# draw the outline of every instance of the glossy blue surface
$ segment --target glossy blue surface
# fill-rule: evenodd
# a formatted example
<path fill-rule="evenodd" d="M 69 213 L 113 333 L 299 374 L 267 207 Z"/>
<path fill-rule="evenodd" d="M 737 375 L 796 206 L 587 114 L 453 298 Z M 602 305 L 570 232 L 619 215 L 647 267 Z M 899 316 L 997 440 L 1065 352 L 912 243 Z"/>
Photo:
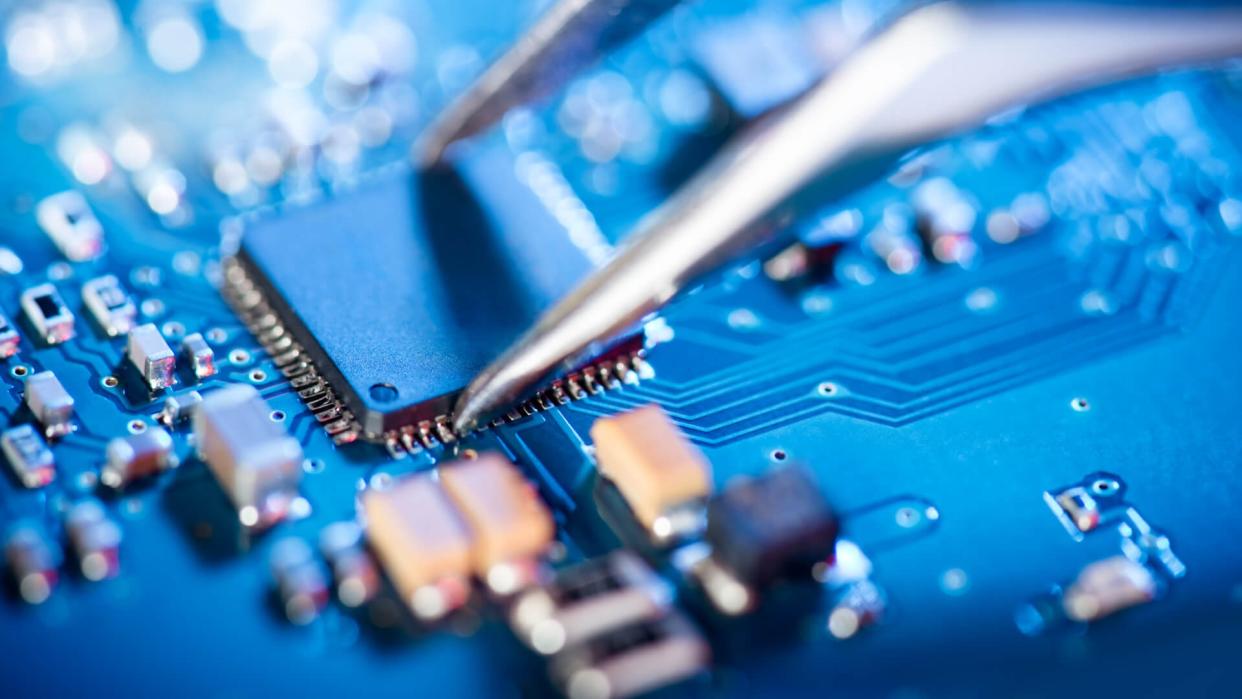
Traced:
<path fill-rule="evenodd" d="M 1029 110 L 911 159 L 900 175 L 800 220 L 809 237 L 835 214 L 858 212 L 827 284 L 780 284 L 757 264 L 743 265 L 675 302 L 648 331 L 655 378 L 490 429 L 455 448 L 500 449 L 518 462 L 556 513 L 569 560 L 601 553 L 619 544 L 600 512 L 587 432 L 594 417 L 655 400 L 711 458 L 717 485 L 791 461 L 806 465 L 844 519 L 843 533 L 868 555 L 888 605 L 880 623 L 843 642 L 829 636 L 823 608 L 774 627 L 740 630 L 690 606 L 715 645 L 715 670 L 669 694 L 699 696 L 997 697 L 1234 695 L 1241 610 L 1242 388 L 1238 349 L 1242 341 L 1242 130 L 1237 73 L 1168 75 Z M 454 390 L 574 274 L 564 255 L 591 256 L 565 233 L 522 176 L 557 177 L 562 206 L 583 205 L 597 234 L 615 240 L 739 124 L 711 70 L 678 47 L 744 11 L 732 6 L 679 12 L 543 109 L 514 119 L 486 139 L 464 167 L 479 207 L 417 188 L 375 172 L 403 157 L 411 135 L 451 88 L 440 83 L 460 43 L 488 56 L 533 11 L 425 3 L 390 10 L 415 25 L 422 63 L 399 81 L 418 95 L 422 112 L 343 173 L 322 166 L 240 203 L 217 191 L 202 151 L 222 82 L 239 94 L 262 93 L 234 32 L 199 7 L 211 50 L 194 72 L 170 77 L 143 63 L 57 86 L 6 85 L 0 124 L 0 243 L 21 257 L 23 272 L 0 276 L 0 312 L 16 320 L 20 290 L 52 278 L 78 315 L 79 338 L 57 348 L 36 347 L 24 322 L 21 354 L 0 364 L 0 421 L 21 420 L 19 366 L 55 371 L 77 402 L 79 431 L 54 446 L 59 480 L 37 492 L 0 477 L 0 526 L 33 519 L 58 537 L 65 505 L 91 494 L 107 441 L 136 419 L 151 423 L 163 400 L 101 383 L 121 365 L 124 341 L 103 339 L 80 308 L 80 283 L 103 273 L 116 274 L 162 329 L 209 334 L 222 372 L 197 390 L 232 382 L 254 382 L 309 457 L 301 486 L 312 513 L 240 544 L 229 506 L 181 427 L 174 436 L 183 466 L 144 487 L 103 500 L 124 531 L 119 577 L 92 584 L 68 571 L 46 604 L 28 607 L 6 588 L 0 603 L 0 694 L 17 697 L 95 694 L 207 697 L 361 695 L 532 696 L 548 692 L 539 665 L 522 653 L 493 613 L 479 606 L 438 632 L 407 636 L 333 603 L 308 627 L 291 626 L 274 601 L 266 556 L 281 536 L 315 537 L 327 523 L 354 518 L 357 493 L 382 479 L 426 469 L 454 454 L 438 447 L 396 460 L 378 444 L 335 446 L 217 294 L 219 238 L 238 234 L 237 214 L 270 227 L 252 242 L 289 277 L 295 309 L 337 351 L 358 386 L 384 380 L 418 395 Z M 1086 627 L 1068 624 L 1031 634 L 1018 625 L 1022 609 L 1096 560 L 1121 554 L 1123 537 L 1113 525 L 1074 538 L 1044 498 L 1099 471 L 1121 479 L 1125 502 L 1166 537 L 1187 572 L 1162 579 L 1160 599 Z M 116 108 L 160 135 L 161 153 L 185 173 L 189 221 L 157 216 L 119 168 L 101 184 L 82 185 L 56 153 L 56 136 L 68 122 L 101 119 Z M 110 252 L 97 262 L 66 265 L 33 221 L 36 201 L 66 188 L 82 189 L 106 227 Z M 948 179 L 976 214 L 969 231 L 978 252 L 969 264 L 934 262 L 911 227 L 922 183 Z M 576 129 L 575 95 L 591 96 L 651 130 L 610 159 Z M 418 252 L 445 242 L 465 256 L 493 234 L 506 241 L 497 259 L 524 261 L 511 270 L 526 295 L 488 293 L 516 287 L 484 271 L 436 265 Z M 1012 242 L 988 233 L 988 217 L 1032 193 L 1047 205 L 1048 221 Z M 485 221 L 467 237 L 400 238 L 401 222 L 419 198 L 445 236 Z M 922 256 L 910 270 L 877 253 L 881 228 L 897 235 Z M 443 308 L 465 302 L 504 318 L 451 326 Z M 392 255 L 351 256 L 351 237 L 389 235 Z M 374 301 L 348 313 L 326 301 L 360 288 Z M 771 2 L 762 11 L 809 21 L 805 3 Z M 160 100 L 127 97 L 166 84 Z"/>

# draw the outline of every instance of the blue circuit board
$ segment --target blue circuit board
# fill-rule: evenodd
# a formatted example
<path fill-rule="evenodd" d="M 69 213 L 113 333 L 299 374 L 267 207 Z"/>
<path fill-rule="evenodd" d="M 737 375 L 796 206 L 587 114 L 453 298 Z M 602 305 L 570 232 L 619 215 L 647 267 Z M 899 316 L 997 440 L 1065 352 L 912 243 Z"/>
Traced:
<path fill-rule="evenodd" d="M 751 120 L 807 87 L 899 5 L 885 0 L 708 2 L 681 7 L 549 102 L 516 114 L 460 153 L 458 167 L 482 214 L 419 186 L 404 164 L 417 133 L 547 2 L 158 2 L 64 1 L 4 3 L 0 126 L 0 311 L 21 336 L 16 354 L 0 361 L 0 428 L 30 424 L 29 377 L 51 371 L 74 401 L 76 431 L 51 442 L 56 480 L 29 488 L 7 461 L 0 482 L 0 532 L 41 531 L 64 559 L 50 595 L 34 604 L 7 571 L 0 607 L 0 694 L 17 697 L 125 694 L 132 696 L 540 696 L 557 692 L 543 661 L 520 644 L 492 605 L 477 599 L 438 624 L 418 628 L 390 598 L 354 610 L 331 600 L 302 624 L 291 623 L 269 568 L 273 550 L 290 537 L 313 543 L 330 523 L 358 520 L 362 497 L 470 453 L 501 452 L 518 466 L 556 518 L 555 568 L 629 547 L 646 556 L 712 650 L 704 670 L 662 691 L 671 696 L 973 697 L 1235 695 L 1241 613 L 1242 383 L 1236 350 L 1242 341 L 1242 73 L 1230 68 L 1156 76 L 1000 116 L 973 133 L 911 153 L 888 178 L 795 221 L 800 241 L 783 259 L 739 263 L 680 297 L 643 328 L 643 380 L 536 406 L 463 439 L 396 439 L 323 416 L 340 406 L 309 400 L 274 337 L 241 311 L 231 262 L 248 241 L 261 264 L 299 280 L 283 308 L 347 358 L 372 408 L 400 390 L 435 397 L 451 392 L 588 267 L 605 259 L 634 225 Z M 590 431 L 596 419 L 656 402 L 709 459 L 716 488 L 796 464 L 806 469 L 842 521 L 835 567 L 856 566 L 848 583 L 829 574 L 803 599 L 739 620 L 712 611 L 674 553 L 644 548 L 598 477 Z M 219 390 L 229 384 L 253 385 L 304 454 L 297 511 L 261 535 L 245 530 L 184 423 L 169 426 L 179 467 L 119 493 L 99 482 L 111 440 L 160 428 L 167 398 Z M 132 374 L 125 336 L 109 337 L 82 304 L 83 284 L 110 274 L 132 295 L 139 323 L 152 323 L 172 346 L 199 332 L 214 352 L 217 373 L 153 392 Z M 430 220 L 427 239 L 486 220 L 505 278 L 462 266 L 361 256 L 338 263 L 331 257 L 401 230 L 416 199 Z M 122 533 L 117 571 L 101 582 L 77 572 L 65 514 L 94 499 Z M 79 192 L 101 225 L 107 248 L 91 260 L 71 261 L 38 221 L 41 204 L 60 192 Z M 1079 618 L 1065 601 L 1094 564 L 1111 561 L 1143 579 L 1143 599 Z M 76 337 L 49 347 L 21 305 L 24 292 L 50 282 L 76 315 Z M 504 319 L 452 326 L 442 307 L 462 300 L 467 313 L 504 312 Z M 833 612 L 865 592 L 871 614 L 846 629 Z M 1088 527 L 1067 492 L 1094 502 Z M 433 241 L 401 244 L 403 255 L 423 255 Z M 365 307 L 338 300 L 361 286 Z"/>

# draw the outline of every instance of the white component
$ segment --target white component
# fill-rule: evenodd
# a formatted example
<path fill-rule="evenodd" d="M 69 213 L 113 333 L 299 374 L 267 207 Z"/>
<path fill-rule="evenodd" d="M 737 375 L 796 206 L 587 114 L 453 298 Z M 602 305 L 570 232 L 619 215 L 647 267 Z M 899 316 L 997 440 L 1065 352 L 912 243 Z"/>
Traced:
<path fill-rule="evenodd" d="M 131 298 L 120 285 L 116 277 L 112 274 L 87 281 L 82 288 L 82 295 L 84 304 L 100 326 L 110 338 L 126 334 L 133 328 L 137 313 L 137 309 Z"/>
<path fill-rule="evenodd" d="M 167 427 L 171 428 L 180 423 L 191 419 L 203 402 L 202 396 L 196 391 L 189 391 L 180 395 L 168 396 L 165 401 L 164 407 L 158 417 Z"/>
<path fill-rule="evenodd" d="M 189 362 L 195 377 L 201 380 L 213 375 L 217 372 L 214 361 L 214 352 L 200 333 L 193 333 L 184 338 L 181 347 L 182 356 Z"/>
<path fill-rule="evenodd" d="M 11 249 L 4 246 L 0 246 L 0 275 L 16 275 L 21 273 L 24 269 L 24 265 L 20 257 Z"/>
<path fill-rule="evenodd" d="M 12 356 L 19 351 L 20 337 L 14 326 L 4 315 L 0 314 L 0 359 L 4 359 Z"/>
<path fill-rule="evenodd" d="M 31 326 L 48 345 L 58 344 L 73 338 L 76 334 L 74 314 L 70 311 L 54 285 L 45 283 L 26 290 L 21 295 L 20 304 Z"/>
<path fill-rule="evenodd" d="M 53 454 L 37 431 L 29 425 L 23 424 L 11 428 L 0 434 L 0 450 L 23 485 L 28 488 L 37 488 L 51 483 L 55 478 L 55 464 Z"/>
<path fill-rule="evenodd" d="M 93 260 L 104 252 L 103 229 L 81 193 L 70 190 L 40 200 L 36 208 L 36 219 L 38 224 L 65 256 L 72 261 L 78 262 Z"/>
<path fill-rule="evenodd" d="M 139 372 L 152 391 L 162 390 L 177 383 L 174 375 L 176 358 L 172 350 L 158 329 L 154 324 L 146 324 L 133 328 L 129 333 L 127 351 L 127 358 Z"/>
<path fill-rule="evenodd" d="M 26 381 L 24 398 L 26 406 L 43 427 L 45 436 L 50 438 L 63 437 L 76 429 L 72 421 L 74 413 L 74 401 L 52 371 L 45 371 L 30 376 Z"/>
<path fill-rule="evenodd" d="M 177 466 L 178 462 L 172 439 L 168 432 L 159 427 L 151 427 L 144 431 L 111 440 L 106 449 L 106 462 L 100 474 L 100 481 L 106 486 L 112 488 L 121 488 L 137 480 L 153 476 Z"/>
<path fill-rule="evenodd" d="M 119 573 L 119 549 L 122 539 L 121 529 L 109 516 L 99 501 L 92 499 L 79 502 L 71 507 L 65 514 L 65 533 L 71 548 L 78 561 L 80 572 L 86 580 L 95 582 L 113 577 Z"/>
<path fill-rule="evenodd" d="M 297 440 L 289 436 L 281 426 L 270 419 L 270 408 L 254 387 L 246 385 L 233 385 L 209 394 L 194 414 L 193 423 L 198 452 L 238 510 L 240 522 L 248 528 L 263 528 L 283 519 L 292 503 L 298 499 L 298 487 L 302 471 L 303 450 Z"/>

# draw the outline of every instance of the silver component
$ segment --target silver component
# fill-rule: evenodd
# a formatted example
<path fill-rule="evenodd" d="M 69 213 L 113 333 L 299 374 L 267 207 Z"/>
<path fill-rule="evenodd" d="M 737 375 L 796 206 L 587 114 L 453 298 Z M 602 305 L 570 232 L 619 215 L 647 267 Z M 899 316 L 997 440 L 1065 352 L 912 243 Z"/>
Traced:
<path fill-rule="evenodd" d="M 568 648 L 553 659 L 550 666 L 551 675 L 569 699 L 618 699 L 644 694 L 679 682 L 704 672 L 710 661 L 710 649 L 705 639 L 682 614 L 674 612 L 663 619 L 638 623 Z"/>
<path fill-rule="evenodd" d="M 75 334 L 75 318 L 54 285 L 46 283 L 28 289 L 21 294 L 20 304 L 27 319 L 38 335 L 49 345 L 59 344 L 73 338 Z"/>
<path fill-rule="evenodd" d="M 12 356 L 19 351 L 20 337 L 16 329 L 10 321 L 2 314 L 0 314 L 0 359 L 4 359 Z"/>
<path fill-rule="evenodd" d="M 44 371 L 31 375 L 25 382 L 24 402 L 30 411 L 43 427 L 45 436 L 49 438 L 59 438 L 72 433 L 76 428 L 72 420 L 74 413 L 74 400 L 68 393 L 52 371 Z"/>
<path fill-rule="evenodd" d="M 909 149 L 978 125 L 1006 109 L 1163 68 L 1229 57 L 1242 52 L 1242 10 L 1142 9 L 1098 6 L 1065 8 L 1054 13 L 1039 5 L 940 3 L 917 8 L 866 43 L 822 81 L 770 119 L 762 120 L 723 150 L 667 202 L 644 218 L 615 256 L 539 319 L 536 325 L 470 383 L 455 405 L 453 428 L 464 433 L 502 408 L 526 397 L 531 388 L 590 351 L 592 347 L 634 325 L 707 274 L 745 254 L 760 257 L 784 246 L 797 227 L 779 225 L 780 219 L 810 201 L 820 207 L 884 174 Z"/>
<path fill-rule="evenodd" d="M 152 391 L 162 390 L 176 384 L 175 370 L 176 356 L 156 326 L 148 323 L 134 328 L 128 334 L 127 356 L 130 362 L 138 371 Z"/>
<path fill-rule="evenodd" d="M 203 397 L 196 391 L 188 391 L 181 394 L 168 396 L 165 400 L 164 407 L 158 416 L 159 420 L 170 429 L 183 422 L 190 420 L 203 402 Z"/>
<path fill-rule="evenodd" d="M 83 303 L 99 325 L 109 337 L 116 337 L 126 334 L 133 328 L 137 314 L 137 308 L 128 293 L 123 289 L 115 276 L 109 275 L 86 281 L 82 287 Z"/>
<path fill-rule="evenodd" d="M 181 346 L 181 354 L 191 366 L 194 376 L 201 380 L 214 375 L 217 371 L 214 360 L 214 352 L 200 333 L 193 333 L 184 337 Z"/>
<path fill-rule="evenodd" d="M 59 548 L 53 545 L 41 527 L 29 522 L 24 522 L 15 526 L 7 536 L 4 546 L 4 555 L 20 596 L 27 604 L 40 604 L 49 597 L 59 578 L 57 570 L 60 564 Z"/>
<path fill-rule="evenodd" d="M 65 257 L 74 262 L 90 261 L 98 257 L 104 252 L 103 228 L 81 193 L 71 190 L 50 196 L 40 201 L 36 208 L 36 221 Z"/>
<path fill-rule="evenodd" d="M 31 425 L 25 424 L 6 429 L 0 436 L 0 450 L 21 483 L 28 488 L 38 488 L 51 483 L 55 478 L 55 464 L 53 454 L 40 434 Z"/>
<path fill-rule="evenodd" d="M 330 598 L 328 582 L 314 557 L 311 547 L 300 538 L 285 538 L 275 543 L 271 551 L 269 565 L 286 617 L 295 625 L 306 625 L 315 620 Z"/>
<path fill-rule="evenodd" d="M 100 501 L 89 499 L 73 505 L 65 515 L 65 527 L 70 546 L 77 558 L 81 574 L 89 581 L 98 581 L 113 577 L 119 572 L 119 548 L 122 538 L 120 527 L 108 516 Z"/>
<path fill-rule="evenodd" d="M 168 432 L 159 427 L 150 427 L 144 431 L 111 440 L 106 448 L 106 462 L 101 472 L 100 481 L 106 486 L 112 488 L 121 488 L 139 479 L 157 474 L 177 466 L 179 461 L 173 450 L 173 441 Z"/>
<path fill-rule="evenodd" d="M 380 576 L 377 565 L 365 546 L 363 530 L 355 521 L 344 521 L 330 524 L 321 531 L 319 541 L 320 551 L 332 569 L 338 599 L 346 606 L 352 608 L 360 607 L 374 597 L 381 587 Z"/>
<path fill-rule="evenodd" d="M 237 384 L 210 393 L 195 413 L 193 419 L 197 450 L 237 509 L 241 523 L 249 528 L 263 528 L 282 520 L 298 496 L 303 451 L 297 440 L 289 436 L 281 426 L 269 418 L 272 409 L 252 386 Z"/>
<path fill-rule="evenodd" d="M 677 566 L 685 572 L 697 583 L 716 610 L 728 616 L 739 616 L 753 610 L 757 601 L 757 592 L 736 577 L 733 573 L 718 563 L 711 554 L 710 546 L 703 541 L 686 547 L 677 552 L 676 557 Z"/>
<path fill-rule="evenodd" d="M 667 613 L 672 603 L 672 593 L 667 584 L 633 553 L 621 551 L 559 571 L 555 580 L 549 585 L 530 589 L 520 595 L 510 609 L 510 624 L 520 639 L 541 654 L 550 655 L 582 641 L 640 621 L 660 618 Z"/>

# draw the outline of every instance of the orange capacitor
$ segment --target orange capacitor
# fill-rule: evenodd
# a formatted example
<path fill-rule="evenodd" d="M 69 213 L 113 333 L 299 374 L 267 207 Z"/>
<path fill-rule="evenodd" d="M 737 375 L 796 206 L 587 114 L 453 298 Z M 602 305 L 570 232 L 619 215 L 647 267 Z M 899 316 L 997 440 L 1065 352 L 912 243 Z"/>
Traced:
<path fill-rule="evenodd" d="M 432 595 L 418 596 L 421 590 L 453 578 L 460 579 L 470 575 L 472 537 L 466 525 L 444 492 L 431 477 L 420 475 L 397 482 L 388 490 L 368 492 L 363 500 L 368 526 L 368 539 L 389 578 L 403 599 L 418 612 L 420 606 L 429 611 L 438 611 L 439 601 Z"/>
<path fill-rule="evenodd" d="M 657 520 L 674 508 L 709 496 L 712 486 L 710 467 L 705 457 L 672 422 L 658 405 L 648 405 L 629 412 L 597 420 L 591 429 L 598 465 L 602 474 L 614 483 L 639 521 L 649 529 L 656 529 Z"/>
<path fill-rule="evenodd" d="M 462 460 L 440 467 L 440 483 L 465 520 L 474 537 L 473 566 L 476 574 L 484 578 L 494 565 L 534 557 L 543 552 L 552 541 L 555 529 L 551 515 L 532 487 L 513 464 L 500 454 L 484 453 L 474 460 Z"/>

